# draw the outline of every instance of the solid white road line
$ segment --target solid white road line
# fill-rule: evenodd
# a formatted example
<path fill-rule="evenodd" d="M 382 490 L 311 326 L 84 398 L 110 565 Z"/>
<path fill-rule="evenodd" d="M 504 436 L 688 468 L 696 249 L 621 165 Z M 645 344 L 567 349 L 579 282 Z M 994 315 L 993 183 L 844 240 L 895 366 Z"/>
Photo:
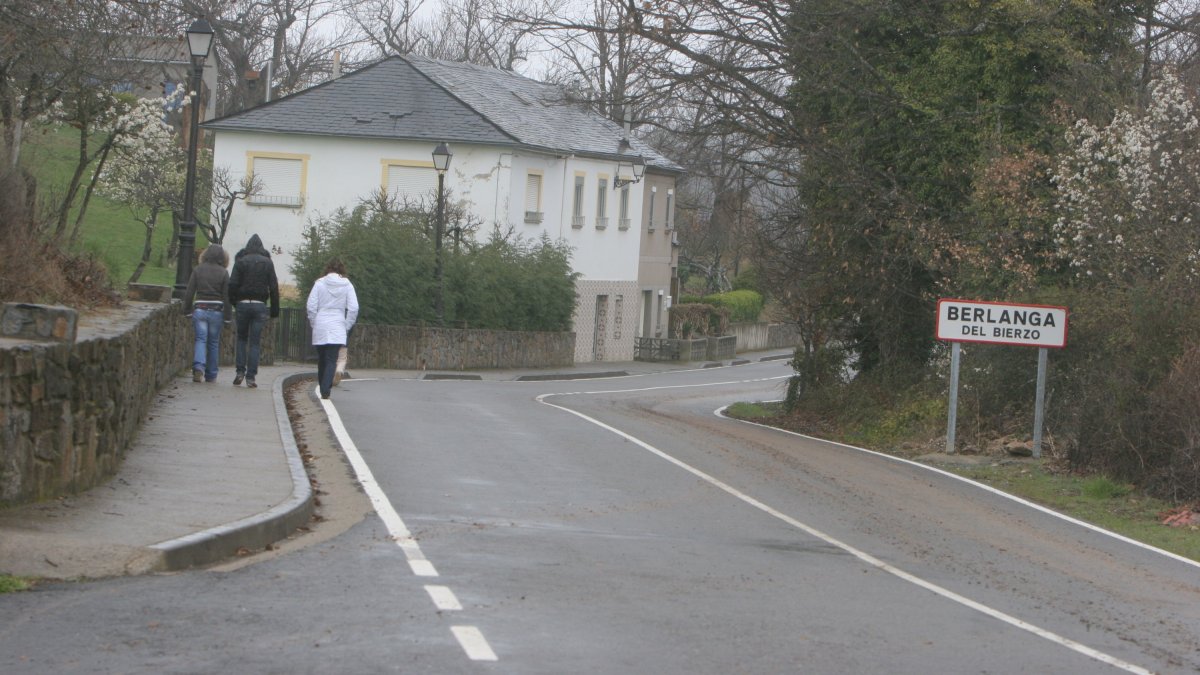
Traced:
<path fill-rule="evenodd" d="M 445 611 L 453 611 L 462 610 L 462 606 L 455 595 L 449 587 L 437 585 L 426 585 L 424 588 L 430 596 L 437 609 Z"/>
<path fill-rule="evenodd" d="M 497 661 L 498 658 L 480 631 L 475 626 L 454 626 L 450 629 L 470 659 L 477 661 Z"/>
<path fill-rule="evenodd" d="M 723 412 L 729 407 L 725 406 L 714 411 L 714 415 L 741 423 L 773 430 L 781 433 L 850 449 L 889 460 L 913 466 L 970 484 L 978 488 L 1065 521 L 1129 544 L 1195 567 L 1200 568 L 1200 562 L 1128 537 L 1056 511 L 985 484 L 930 465 L 864 448 L 807 435 L 754 422 L 726 417 Z"/>
<path fill-rule="evenodd" d="M 404 553 L 414 575 L 435 578 L 438 574 L 432 563 L 427 560 L 417 543 L 379 485 L 345 428 L 331 400 L 318 398 L 325 411 L 335 435 L 352 467 L 359 481 L 392 538 Z"/>
<path fill-rule="evenodd" d="M 973 600 L 911 574 L 801 522 L 769 506 L 704 472 L 633 436 L 589 416 L 566 407 L 547 402 L 546 398 L 573 394 L 545 394 L 535 398 L 539 402 L 569 413 L 621 437 L 744 502 L 794 527 L 843 550 L 872 566 L 952 601 L 1106 664 L 1138 675 L 1151 675 L 1152 671 L 1122 660 L 1034 625 Z M 662 387 L 631 391 L 645 391 L 655 389 L 701 387 L 715 385 L 683 385 L 678 387 Z M 626 393 L 621 391 L 611 391 L 606 393 Z"/>

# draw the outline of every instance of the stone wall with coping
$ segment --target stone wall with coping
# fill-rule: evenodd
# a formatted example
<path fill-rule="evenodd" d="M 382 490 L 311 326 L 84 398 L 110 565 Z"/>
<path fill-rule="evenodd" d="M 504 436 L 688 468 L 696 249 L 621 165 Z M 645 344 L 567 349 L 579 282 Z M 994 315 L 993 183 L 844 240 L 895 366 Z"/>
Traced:
<path fill-rule="evenodd" d="M 179 303 L 128 302 L 115 309 L 90 311 L 79 316 L 76 342 L 34 342 L 0 338 L 0 507 L 49 499 L 86 490 L 114 475 L 160 390 L 191 366 L 194 337 L 191 320 L 182 316 Z M 575 334 L 362 325 L 352 332 L 349 367 L 444 370 L 572 366 Z M 231 325 L 226 325 L 221 338 L 221 382 L 232 381 L 234 333 Z M 263 365 L 274 361 L 273 320 L 263 334 Z"/>
<path fill-rule="evenodd" d="M 85 490 L 99 484 L 115 472 L 160 389 L 189 365 L 192 336 L 190 322 L 182 318 L 178 304 L 129 302 L 118 308 L 81 314 L 75 343 L 0 341 L 0 506 L 48 499 Z"/>
<path fill-rule="evenodd" d="M 529 332 L 360 324 L 355 326 L 348 344 L 348 368 L 412 369 L 425 370 L 505 369 L 572 366 L 575 349 L 575 334 L 568 332 Z"/>

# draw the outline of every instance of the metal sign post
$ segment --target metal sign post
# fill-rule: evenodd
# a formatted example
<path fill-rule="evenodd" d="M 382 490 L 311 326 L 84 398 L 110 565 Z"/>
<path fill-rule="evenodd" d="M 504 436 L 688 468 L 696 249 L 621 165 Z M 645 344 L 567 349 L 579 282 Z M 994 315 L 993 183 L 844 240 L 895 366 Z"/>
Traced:
<path fill-rule="evenodd" d="M 946 453 L 954 453 L 960 364 L 960 344 L 966 342 L 1039 347 L 1038 369 L 1033 440 L 1033 457 L 1040 457 L 1044 416 L 1045 387 L 1047 360 L 1047 348 L 1064 348 L 1066 343 L 1068 309 L 1061 307 L 950 299 L 943 299 L 938 302 L 937 339 L 952 342 L 948 424 Z"/>
<path fill-rule="evenodd" d="M 1045 384 L 1047 361 L 1047 348 L 1039 348 L 1038 365 L 1033 444 L 1033 456 L 1037 458 L 1041 457 L 1042 430 L 1044 417 Z"/>
<path fill-rule="evenodd" d="M 960 369 L 961 342 L 952 342 L 951 368 L 949 400 L 949 413 L 946 449 L 947 454 L 955 454 L 955 449 L 957 398 Z"/>

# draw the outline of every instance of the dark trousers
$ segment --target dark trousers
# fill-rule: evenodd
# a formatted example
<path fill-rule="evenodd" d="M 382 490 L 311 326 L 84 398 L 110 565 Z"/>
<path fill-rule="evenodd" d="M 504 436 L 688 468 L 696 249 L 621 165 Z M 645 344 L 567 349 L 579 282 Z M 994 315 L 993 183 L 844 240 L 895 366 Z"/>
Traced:
<path fill-rule="evenodd" d="M 237 332 L 235 354 L 236 372 L 244 375 L 251 380 L 255 379 L 258 371 L 261 348 L 261 334 L 269 316 L 269 307 L 264 303 L 255 303 L 243 301 L 236 304 L 236 324 Z"/>
<path fill-rule="evenodd" d="M 343 345 L 335 344 L 316 345 L 318 369 L 318 384 L 322 398 L 329 398 L 336 369 L 339 350 Z"/>

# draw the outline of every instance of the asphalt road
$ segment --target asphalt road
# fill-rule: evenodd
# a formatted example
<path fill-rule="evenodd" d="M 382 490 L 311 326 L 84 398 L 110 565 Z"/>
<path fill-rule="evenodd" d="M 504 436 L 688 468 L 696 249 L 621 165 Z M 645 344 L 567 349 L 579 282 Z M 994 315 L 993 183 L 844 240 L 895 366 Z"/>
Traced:
<path fill-rule="evenodd" d="M 379 515 L 370 515 L 338 536 L 235 569 L 44 587 L 33 593 L 0 596 L 0 672 L 36 672 L 977 673 L 1200 672 L 1200 567 L 1124 541 L 936 471 L 863 451 L 724 419 L 714 412 L 732 401 L 779 398 L 788 369 L 781 361 L 727 368 L 591 381 L 554 382 L 374 380 L 346 382 L 335 392 L 334 426 Z"/>

